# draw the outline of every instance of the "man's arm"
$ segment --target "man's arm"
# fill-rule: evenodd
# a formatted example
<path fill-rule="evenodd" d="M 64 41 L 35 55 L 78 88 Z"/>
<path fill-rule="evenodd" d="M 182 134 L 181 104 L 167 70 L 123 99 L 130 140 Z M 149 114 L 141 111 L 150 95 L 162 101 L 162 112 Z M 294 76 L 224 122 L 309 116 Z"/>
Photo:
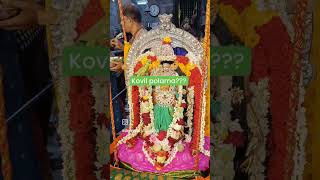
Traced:
<path fill-rule="evenodd" d="M 21 9 L 21 13 L 17 16 L 10 19 L 4 21 L 0 21 L 0 29 L 11 30 L 27 29 L 33 26 L 40 25 L 53 24 L 57 21 L 58 17 L 58 13 L 57 12 L 52 10 L 48 11 L 45 10 L 45 7 L 43 7 L 39 4 L 33 0 L 20 1 L 18 0 L 3 0 L 3 3 L 10 7 Z"/>

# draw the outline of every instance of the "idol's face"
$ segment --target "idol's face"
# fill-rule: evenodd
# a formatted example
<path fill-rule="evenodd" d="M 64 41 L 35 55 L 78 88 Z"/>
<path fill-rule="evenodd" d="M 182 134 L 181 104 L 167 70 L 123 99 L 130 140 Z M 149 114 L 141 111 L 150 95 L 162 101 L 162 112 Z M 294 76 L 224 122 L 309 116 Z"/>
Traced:
<path fill-rule="evenodd" d="M 164 63 L 163 66 L 165 68 L 169 68 L 170 66 L 170 64 L 168 63 Z"/>

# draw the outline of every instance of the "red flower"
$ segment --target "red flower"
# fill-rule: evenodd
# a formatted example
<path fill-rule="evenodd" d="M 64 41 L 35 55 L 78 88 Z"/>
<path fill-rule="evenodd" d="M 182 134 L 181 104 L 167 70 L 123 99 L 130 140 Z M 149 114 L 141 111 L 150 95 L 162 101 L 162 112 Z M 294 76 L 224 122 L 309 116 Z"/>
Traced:
<path fill-rule="evenodd" d="M 181 107 L 186 108 L 187 108 L 187 104 L 186 103 L 182 103 L 181 106 Z"/>
<path fill-rule="evenodd" d="M 142 63 L 140 62 L 138 62 L 135 67 L 134 70 L 134 72 L 136 72 L 142 67 L 143 67 Z"/>
<path fill-rule="evenodd" d="M 151 122 L 150 113 L 143 113 L 142 116 L 143 121 L 145 125 L 147 125 Z"/>
<path fill-rule="evenodd" d="M 132 99 L 134 114 L 134 122 L 133 120 L 134 128 L 136 128 L 140 123 L 140 109 L 137 107 L 140 107 L 139 94 L 139 90 L 137 86 L 133 86 L 132 89 Z"/>
<path fill-rule="evenodd" d="M 191 71 L 191 75 L 189 81 L 189 87 L 194 86 L 194 93 L 195 91 L 194 98 L 195 103 L 194 112 L 194 125 L 193 123 L 194 129 L 194 134 L 192 141 L 192 150 L 196 150 L 198 147 L 199 143 L 200 126 L 201 108 L 201 99 L 203 90 L 202 85 L 202 75 L 198 67 L 196 67 Z"/>
<path fill-rule="evenodd" d="M 178 141 L 176 140 L 171 137 L 168 138 L 169 144 L 171 147 Z"/>
<path fill-rule="evenodd" d="M 161 142 L 166 136 L 166 131 L 161 131 L 158 133 L 158 137 L 157 137 Z"/>
<path fill-rule="evenodd" d="M 232 144 L 239 147 L 243 147 L 245 142 L 245 138 L 246 139 L 244 135 L 242 134 L 244 133 L 239 132 L 235 131 L 237 132 L 233 132 L 229 134 L 227 138 L 224 142 L 224 143 L 228 144 Z"/>
<path fill-rule="evenodd" d="M 180 63 L 184 64 L 184 65 L 188 64 L 189 60 L 187 57 L 183 56 L 177 56 L 177 59 L 176 60 Z"/>
<path fill-rule="evenodd" d="M 151 62 L 153 62 L 157 60 L 156 56 L 149 56 L 147 57 L 150 61 L 151 59 Z"/>
<path fill-rule="evenodd" d="M 159 151 L 157 154 L 157 156 L 164 157 L 168 155 L 168 152 L 164 151 Z"/>
<path fill-rule="evenodd" d="M 127 144 L 129 148 L 133 148 L 134 147 L 136 143 L 137 137 L 133 137 L 135 138 L 130 138 L 132 139 L 127 140 Z"/>
<path fill-rule="evenodd" d="M 177 125 L 178 124 L 182 126 L 184 125 L 184 120 L 183 119 L 179 119 L 181 120 L 177 121 Z"/>
<path fill-rule="evenodd" d="M 202 75 L 198 67 L 197 67 L 192 70 L 191 71 L 191 75 L 189 79 L 189 86 L 198 85 L 200 85 L 201 87 Z"/>
<path fill-rule="evenodd" d="M 147 147 L 150 147 L 154 145 L 154 143 L 150 141 L 150 136 L 151 135 L 147 136 L 146 135 L 145 140 Z"/>

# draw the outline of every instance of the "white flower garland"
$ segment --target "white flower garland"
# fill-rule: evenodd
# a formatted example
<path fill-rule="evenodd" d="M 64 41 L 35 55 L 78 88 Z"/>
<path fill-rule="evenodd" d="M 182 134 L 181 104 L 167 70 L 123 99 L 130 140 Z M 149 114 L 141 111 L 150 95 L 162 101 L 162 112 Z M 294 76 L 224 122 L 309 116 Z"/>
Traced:
<path fill-rule="evenodd" d="M 205 127 L 206 123 L 205 118 L 206 108 L 201 108 L 201 120 L 200 125 L 201 123 L 200 132 L 200 139 L 199 148 L 200 152 L 204 154 L 206 156 L 210 156 L 210 150 L 207 150 L 204 148 L 205 144 Z M 202 107 L 206 107 L 206 100 L 205 91 L 203 91 L 202 98 L 203 99 L 202 102 Z"/>
<path fill-rule="evenodd" d="M 64 78 L 62 75 L 62 70 L 61 66 L 62 60 L 63 50 L 65 47 L 74 43 L 74 40 L 77 35 L 75 29 L 77 21 L 80 17 L 84 8 L 88 4 L 88 0 L 71 0 L 66 2 L 63 6 L 57 6 L 57 2 L 54 0 L 50 7 L 56 8 L 63 13 L 61 15 L 61 20 L 58 24 L 49 26 L 49 30 L 52 42 L 52 60 L 50 63 L 50 68 L 52 76 L 56 80 L 55 85 L 57 90 L 59 113 L 59 121 L 58 132 L 60 136 L 61 140 L 61 146 L 63 162 L 63 167 L 62 174 L 65 180 L 76 180 L 75 171 L 75 167 L 73 147 L 74 141 L 74 133 L 70 131 L 69 124 L 69 119 L 70 105 L 68 93 L 69 93 L 69 85 L 68 78 Z"/>
<path fill-rule="evenodd" d="M 107 109 L 107 103 L 105 103 L 106 100 L 108 96 L 108 94 L 106 90 L 107 88 L 107 78 L 101 77 L 93 77 L 89 79 L 92 83 L 92 93 L 95 100 L 95 104 L 94 106 L 95 112 L 96 118 L 95 116 L 96 121 L 94 122 L 94 126 L 96 129 L 96 159 L 95 166 L 97 167 L 97 171 L 95 173 L 98 180 L 103 179 L 103 176 L 101 168 L 109 162 L 109 151 L 108 153 L 109 148 L 105 148 L 110 144 L 109 140 L 111 139 L 107 137 L 109 136 L 109 134 L 108 129 L 103 125 L 99 126 L 97 123 L 97 119 L 99 114 L 105 114 Z"/>
<path fill-rule="evenodd" d="M 171 163 L 174 159 L 175 158 L 178 151 L 178 146 L 181 145 L 182 145 L 182 140 L 181 140 L 175 144 L 173 148 L 169 153 L 169 157 L 166 162 L 164 166 L 165 166 Z"/>
<path fill-rule="evenodd" d="M 167 129 L 166 139 L 162 141 L 161 141 L 155 136 L 156 132 L 154 128 L 154 119 L 152 93 L 152 87 L 148 87 L 147 94 L 144 93 L 143 88 L 139 87 L 139 97 L 143 99 L 143 96 L 148 96 L 148 103 L 150 111 L 149 110 L 150 115 L 152 131 L 151 133 L 156 142 L 154 143 L 160 144 L 163 149 L 167 149 L 169 153 L 169 157 L 166 161 L 165 165 L 170 164 L 171 162 L 174 158 L 176 154 L 177 150 L 177 146 L 174 146 L 174 148 L 170 149 L 168 141 L 169 136 L 170 137 L 174 137 L 176 136 L 174 128 L 177 123 L 177 121 L 183 118 L 183 108 L 181 107 L 183 90 L 182 86 L 178 86 L 178 94 L 179 94 L 177 103 L 175 104 L 174 111 L 173 120 L 169 126 L 168 131 Z M 143 147 L 143 151 L 147 159 L 150 163 L 154 165 L 155 164 L 155 160 L 151 159 L 148 153 L 145 149 L 145 144 Z M 140 103 L 140 109 L 141 107 L 140 114 L 140 118 L 142 121 L 142 115 L 143 103 Z"/>
<path fill-rule="evenodd" d="M 301 180 L 303 179 L 304 167 L 306 162 L 305 155 L 305 143 L 307 136 L 306 119 L 305 115 L 305 111 L 306 111 L 302 104 L 304 103 L 305 91 L 304 87 L 303 86 L 302 76 L 301 75 L 300 86 L 299 107 L 297 113 L 296 111 L 297 122 L 295 134 L 296 141 L 294 155 L 293 159 L 294 161 L 294 168 L 293 172 L 291 180 L 292 179 L 297 180 Z"/>
<path fill-rule="evenodd" d="M 189 131 L 187 135 L 186 133 L 186 142 L 191 142 L 193 130 L 192 131 L 193 123 L 192 124 L 193 117 L 194 101 L 194 86 L 190 87 L 188 89 L 187 101 L 188 105 L 187 110 L 187 123 L 186 127 L 187 126 Z"/>
<path fill-rule="evenodd" d="M 245 161 L 251 161 L 251 164 L 246 166 L 246 171 L 249 175 L 249 179 L 253 180 L 260 179 L 265 179 L 265 171 L 266 167 L 264 165 L 265 160 L 266 156 L 266 146 L 267 136 L 269 132 L 268 117 L 267 117 L 269 105 L 270 93 L 268 90 L 268 79 L 263 79 L 258 82 L 258 84 L 250 83 L 250 90 L 253 94 L 250 104 L 246 107 L 248 107 L 247 120 L 250 131 L 249 142 L 246 155 L 249 158 Z"/>
<path fill-rule="evenodd" d="M 221 111 L 217 118 L 217 122 L 212 125 L 211 138 L 212 143 L 213 141 L 213 152 L 214 156 L 210 156 L 214 159 L 210 162 L 214 163 L 211 167 L 211 172 L 215 172 L 212 178 L 215 179 L 233 179 L 235 174 L 233 161 L 235 156 L 236 150 L 235 146 L 231 144 L 224 144 L 225 137 L 226 139 L 230 130 L 231 132 L 236 131 L 242 131 L 240 124 L 231 120 L 231 116 L 232 106 L 231 107 L 232 96 L 231 91 L 227 90 L 232 87 L 232 77 L 223 76 L 218 78 L 219 82 L 218 92 L 217 96 L 217 100 L 221 103 Z"/>

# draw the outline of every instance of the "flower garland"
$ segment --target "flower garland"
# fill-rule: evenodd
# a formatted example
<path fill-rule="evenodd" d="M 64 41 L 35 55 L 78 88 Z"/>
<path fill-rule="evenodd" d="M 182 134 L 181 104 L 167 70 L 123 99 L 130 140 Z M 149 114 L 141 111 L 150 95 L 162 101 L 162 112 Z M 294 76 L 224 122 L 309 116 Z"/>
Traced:
<path fill-rule="evenodd" d="M 51 73 L 55 81 L 56 91 L 58 97 L 57 101 L 59 109 L 59 121 L 58 132 L 60 136 L 62 145 L 61 150 L 62 150 L 63 166 L 62 174 L 65 179 L 69 179 L 71 180 L 76 179 L 76 170 L 74 158 L 75 157 L 73 149 L 74 141 L 74 133 L 70 129 L 69 119 L 70 105 L 68 93 L 70 89 L 69 83 L 67 78 L 62 77 L 61 59 L 63 54 L 63 49 L 69 45 L 73 44 L 74 40 L 77 36 L 77 32 L 75 30 L 77 21 L 83 13 L 84 6 L 85 8 L 89 0 L 79 1 L 74 1 L 70 0 L 72 1 L 67 1 L 63 4 L 58 4 L 54 2 L 50 2 L 49 8 L 53 7 L 54 8 L 62 12 L 61 17 L 61 21 L 55 25 L 51 25 L 48 27 L 49 31 L 48 36 L 51 41 L 52 45 L 50 51 L 52 56 L 51 58 L 50 67 Z"/>
<path fill-rule="evenodd" d="M 260 38 L 255 29 L 255 28 L 265 24 L 271 20 L 276 14 L 276 13 L 268 11 L 264 12 L 259 12 L 255 4 L 248 1 L 246 2 L 249 4 L 241 3 L 244 7 L 235 8 L 228 4 L 232 4 L 230 1 L 224 0 L 225 3 L 220 3 L 218 7 L 219 15 L 226 23 L 232 33 L 233 33 L 248 47 L 253 48 L 259 44 Z M 234 6 L 236 6 L 235 4 L 234 2 Z"/>
<path fill-rule="evenodd" d="M 250 89 L 253 94 L 253 98 L 248 106 L 248 110 L 247 117 L 248 126 L 250 129 L 250 141 L 247 150 L 246 154 L 248 158 L 243 164 L 246 169 L 246 171 L 249 175 L 250 179 L 254 180 L 255 179 L 265 179 L 265 168 L 264 164 L 267 156 L 266 147 L 267 136 L 269 132 L 268 117 L 267 118 L 268 113 L 270 93 L 268 89 L 268 83 L 269 85 L 268 79 L 265 79 L 258 82 L 258 84 L 250 83 Z"/>
<path fill-rule="evenodd" d="M 313 74 L 312 70 L 312 66 L 309 61 L 311 46 L 312 42 L 310 40 L 312 37 L 313 22 L 312 21 L 312 13 L 308 13 L 306 16 L 306 28 L 304 38 L 305 36 L 305 43 L 303 52 L 305 53 L 303 59 L 302 64 L 303 64 L 300 82 L 299 89 L 299 99 L 298 110 L 296 113 L 296 117 L 297 121 L 295 133 L 295 140 L 296 144 L 295 146 L 293 159 L 294 163 L 294 167 L 292 172 L 292 176 L 296 179 L 303 179 L 304 171 L 307 167 L 305 169 L 306 159 L 306 154 L 305 149 L 306 141 L 308 134 L 308 130 L 306 126 L 306 109 L 303 104 L 305 103 L 305 88 L 308 84 L 312 78 Z"/>
<path fill-rule="evenodd" d="M 303 179 L 304 167 L 306 162 L 305 153 L 305 142 L 307 138 L 306 118 L 305 115 L 306 110 L 303 106 L 305 94 L 305 90 L 303 86 L 302 76 L 301 78 L 300 85 L 299 106 L 298 110 L 296 113 L 297 123 L 295 133 L 295 142 L 296 142 L 295 146 L 293 159 L 294 163 L 294 168 L 292 172 L 292 176 L 296 179 L 301 180 Z"/>
<path fill-rule="evenodd" d="M 320 137 L 320 125 L 319 121 L 320 117 L 320 113 L 319 109 L 320 105 L 320 85 L 319 87 L 320 81 L 320 63 L 319 59 L 320 55 L 320 50 L 319 52 L 320 44 L 320 1 L 313 1 L 313 23 L 312 27 L 313 29 L 312 42 L 312 46 L 310 56 L 311 62 L 314 67 L 315 72 L 313 79 L 310 84 L 306 91 L 306 95 L 304 105 L 306 109 L 306 116 L 308 127 L 308 139 L 306 145 L 306 151 L 307 159 L 304 174 L 305 179 L 308 179 L 308 177 L 320 177 L 319 165 L 320 163 L 320 154 L 318 153 L 320 150 L 320 141 L 316 137 Z"/>
<path fill-rule="evenodd" d="M 302 66 L 303 52 L 304 48 L 305 32 L 305 22 L 307 11 L 308 0 L 297 0 L 297 7 L 296 12 L 293 24 L 294 24 L 295 33 L 294 42 L 294 46 L 295 50 L 293 58 L 292 66 L 290 67 L 292 71 L 291 80 L 292 91 L 290 92 L 289 107 L 290 105 L 289 120 L 289 132 L 293 132 L 294 132 L 297 124 L 297 111 L 299 107 L 299 100 L 295 97 L 299 97 L 300 91 L 299 93 L 300 86 Z M 294 133 L 290 133 L 287 144 L 289 145 L 287 146 L 288 154 L 287 152 L 288 157 L 285 162 L 288 166 L 286 173 L 288 179 L 292 176 L 294 164 L 292 157 L 294 153 L 294 148 L 292 148 L 292 144 L 295 144 L 295 137 Z"/>
<path fill-rule="evenodd" d="M 4 95 L 3 76 L 2 72 L 3 73 L 1 65 L 0 66 L 0 150 L 1 164 L 0 169 L 2 173 L 4 180 L 12 180 L 12 168 L 9 151 L 8 137 L 7 134 L 7 127 L 5 113 L 5 102 Z"/>
<path fill-rule="evenodd" d="M 94 106 L 95 112 L 95 116 L 94 127 L 96 130 L 96 134 L 95 132 L 96 138 L 96 147 L 95 145 L 96 153 L 96 157 L 97 161 L 94 163 L 97 169 L 95 173 L 96 175 L 96 179 L 99 180 L 105 179 L 108 177 L 108 173 L 109 165 L 108 167 L 109 157 L 108 147 L 109 143 L 110 145 L 108 135 L 109 137 L 109 132 L 107 128 L 109 125 L 105 111 L 106 111 L 107 107 L 107 103 L 105 103 L 105 100 L 108 99 L 108 95 L 107 88 L 108 86 L 107 79 L 103 77 L 96 77 L 90 79 L 92 83 L 93 87 L 92 88 L 92 93 L 95 100 L 95 104 Z"/>
<path fill-rule="evenodd" d="M 280 0 L 256 0 L 256 5 L 259 11 L 262 12 L 271 10 L 274 11 L 275 11 L 280 14 L 279 15 L 282 21 L 285 25 L 292 41 L 293 41 L 294 37 L 295 34 L 294 29 L 289 16 L 287 12 L 286 1 Z"/>
<path fill-rule="evenodd" d="M 268 177 L 272 179 L 285 177 L 285 165 L 278 162 L 284 162 L 292 157 L 282 155 L 287 153 L 288 142 L 290 131 L 286 131 L 292 123 L 288 116 L 290 109 L 289 103 L 290 85 L 291 68 L 290 70 L 293 56 L 293 50 L 290 38 L 286 28 L 283 24 L 280 17 L 274 12 L 269 11 L 259 12 L 253 3 L 249 0 L 244 2 L 223 0 L 222 3 L 223 5 L 219 12 L 226 23 L 233 33 L 237 35 L 245 44 L 247 46 L 253 48 L 253 54 L 252 58 L 254 59 L 252 66 L 253 71 L 250 78 L 251 82 L 258 82 L 262 79 L 269 77 L 270 79 L 269 88 L 272 93 L 270 103 L 272 118 L 271 129 L 272 129 L 270 138 L 271 154 L 269 162 Z M 241 23 L 238 22 L 246 22 L 247 28 L 241 27 Z M 278 44 L 272 41 L 277 38 Z M 232 6 L 228 6 L 225 4 L 232 4 Z M 239 17 L 235 16 L 240 13 Z M 270 72 L 266 70 L 270 68 Z M 282 123 L 286 121 L 286 125 Z M 227 15 L 231 13 L 231 16 Z M 277 144 L 274 146 L 271 144 Z"/>
<path fill-rule="evenodd" d="M 95 111 L 93 107 L 95 102 L 95 100 L 92 94 L 92 82 L 88 78 L 84 77 L 70 77 L 70 90 L 69 94 L 70 100 L 70 106 L 71 106 L 69 114 L 70 128 L 75 134 L 74 139 L 73 149 L 75 157 L 76 175 L 76 179 L 82 180 L 91 179 L 95 179 L 94 168 L 95 170 L 94 163 L 96 159 L 94 152 L 95 152 L 95 138 L 94 140 L 95 130 L 93 124 L 95 116 Z"/>
<path fill-rule="evenodd" d="M 200 130 L 200 139 L 199 148 L 200 152 L 204 154 L 206 156 L 210 156 L 210 150 L 206 150 L 204 147 L 205 143 L 205 134 L 206 120 L 205 118 L 206 110 L 207 109 L 203 108 L 201 110 L 201 120 L 200 125 L 201 123 Z M 205 95 L 206 91 L 204 91 L 203 90 L 202 107 L 206 107 L 206 97 Z"/>
<path fill-rule="evenodd" d="M 216 99 L 220 104 L 220 111 L 217 116 L 216 120 L 212 126 L 212 132 L 211 132 L 213 140 L 212 139 L 213 145 L 213 154 L 214 154 L 212 162 L 213 164 L 211 167 L 211 172 L 215 172 L 213 178 L 214 179 L 233 179 L 235 174 L 234 167 L 234 162 L 233 162 L 235 155 L 236 151 L 236 147 L 241 144 L 243 144 L 232 140 L 232 136 L 235 135 L 238 137 L 242 137 L 238 134 L 244 132 L 237 120 L 233 121 L 231 119 L 232 103 L 232 90 L 230 90 L 232 86 L 232 77 L 219 77 L 219 86 L 217 92 L 218 93 Z"/>
<path fill-rule="evenodd" d="M 188 91 L 187 102 L 188 104 L 186 116 L 187 116 L 187 127 L 189 131 L 187 135 L 186 136 L 186 142 L 191 142 L 192 136 L 192 134 L 193 130 L 192 132 L 193 124 L 192 126 L 193 115 L 194 109 L 193 111 L 194 103 L 194 86 L 190 87 L 188 87 Z"/>
<path fill-rule="evenodd" d="M 192 121 L 197 122 L 196 118 L 200 118 L 201 122 L 198 126 L 200 127 L 200 143 L 199 150 L 209 157 L 210 151 L 203 149 L 204 144 L 205 122 L 204 116 L 205 110 L 204 109 L 196 115 L 193 109 L 200 109 L 200 104 L 193 103 L 199 101 L 203 94 L 199 94 L 201 87 L 199 79 L 201 76 L 199 69 L 186 57 L 180 56 L 175 56 L 176 60 L 171 66 L 171 68 L 175 69 L 179 68 L 186 76 L 190 76 L 190 82 L 189 82 L 187 99 L 188 105 L 188 109 L 186 106 L 185 100 L 183 98 L 184 91 L 182 86 L 178 86 L 178 98 L 173 109 L 173 119 L 166 133 L 165 131 L 156 132 L 154 128 L 154 119 L 152 91 L 152 87 L 132 87 L 132 92 L 128 91 L 130 97 L 132 97 L 133 107 L 140 107 L 139 109 L 135 109 L 133 115 L 134 119 L 132 120 L 128 134 L 118 142 L 118 145 L 125 143 L 129 143 L 129 147 L 134 144 L 138 135 L 139 135 L 145 139 L 143 146 L 143 151 L 149 162 L 155 166 L 159 170 L 163 167 L 171 163 L 177 152 L 183 150 L 182 139 L 184 122 L 183 120 L 184 114 L 183 116 L 184 109 L 187 108 L 187 126 L 189 128 L 189 132 L 185 137 L 185 142 L 191 142 L 192 138 L 191 137 L 192 133 L 197 135 L 196 131 L 192 132 L 193 125 Z M 134 75 L 142 76 L 150 73 L 160 65 L 159 59 L 151 52 L 147 52 L 137 57 L 138 61 L 134 69 Z M 204 99 L 202 103 L 206 103 Z M 202 104 L 203 108 L 206 104 Z M 142 129 L 144 133 L 140 133 Z"/>
<path fill-rule="evenodd" d="M 149 162 L 157 167 L 158 169 L 171 163 L 177 153 L 176 148 L 171 148 L 170 144 L 174 143 L 173 139 L 180 139 L 180 135 L 177 135 L 178 130 L 183 132 L 182 124 L 181 126 L 178 122 L 183 118 L 183 107 L 181 107 L 182 99 L 182 86 L 178 86 L 178 101 L 175 105 L 174 109 L 173 120 L 168 129 L 166 134 L 162 131 L 157 133 L 154 128 L 154 118 L 152 92 L 152 87 L 148 87 L 146 93 L 141 86 L 139 89 L 139 96 L 142 101 L 140 104 L 140 117 L 144 123 L 145 127 L 143 136 L 146 141 L 143 147 L 143 151 Z M 163 133 L 167 136 L 164 138 Z M 153 153 L 147 153 L 151 151 Z"/>

